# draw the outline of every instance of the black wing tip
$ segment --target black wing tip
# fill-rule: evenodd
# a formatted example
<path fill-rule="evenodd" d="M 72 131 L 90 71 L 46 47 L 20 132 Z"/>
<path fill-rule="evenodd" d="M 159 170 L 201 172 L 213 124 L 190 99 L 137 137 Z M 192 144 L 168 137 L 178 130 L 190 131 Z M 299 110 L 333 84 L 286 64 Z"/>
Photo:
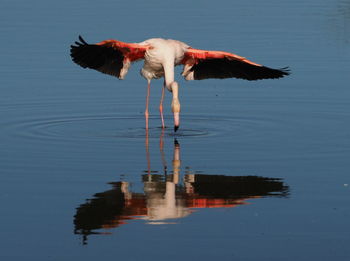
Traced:
<path fill-rule="evenodd" d="M 273 69 L 265 66 L 262 66 L 263 69 L 259 75 L 256 75 L 256 77 L 253 76 L 253 77 L 246 80 L 255 80 L 272 79 L 277 79 L 282 78 L 291 74 L 291 71 L 289 67 L 285 67 L 277 69 Z"/>
<path fill-rule="evenodd" d="M 287 67 L 285 67 L 278 69 L 281 73 L 283 76 L 281 77 L 286 76 L 287 76 L 291 74 L 291 71 L 288 65 Z"/>
<path fill-rule="evenodd" d="M 100 72 L 114 76 L 119 78 L 121 70 L 123 67 L 123 60 L 124 58 L 122 52 L 113 48 L 107 46 L 103 46 L 94 44 L 88 44 L 80 34 L 78 37 L 79 40 L 74 42 L 70 47 L 70 54 L 72 61 L 83 68 L 88 68 L 96 70 Z"/>
<path fill-rule="evenodd" d="M 289 76 L 291 73 L 291 71 L 289 67 L 287 67 L 289 66 L 277 69 L 278 73 L 277 77 L 275 78 L 282 78 L 286 76 Z"/>
<path fill-rule="evenodd" d="M 69 46 L 71 47 L 71 50 L 75 48 L 77 48 L 85 45 L 89 45 L 82 37 L 80 34 L 78 37 L 79 41 L 75 41 L 74 43 L 76 44 L 74 45 Z"/>
<path fill-rule="evenodd" d="M 80 34 L 78 37 L 79 39 L 83 44 L 88 45 L 88 44 L 83 38 Z"/>
<path fill-rule="evenodd" d="M 81 35 L 78 36 L 79 41 L 75 41 L 74 44 L 70 45 L 70 55 L 74 63 L 78 64 L 79 65 L 84 68 L 87 68 L 88 66 L 82 59 L 82 55 L 83 57 L 86 53 L 85 52 L 85 48 L 90 45 L 85 41 Z"/>

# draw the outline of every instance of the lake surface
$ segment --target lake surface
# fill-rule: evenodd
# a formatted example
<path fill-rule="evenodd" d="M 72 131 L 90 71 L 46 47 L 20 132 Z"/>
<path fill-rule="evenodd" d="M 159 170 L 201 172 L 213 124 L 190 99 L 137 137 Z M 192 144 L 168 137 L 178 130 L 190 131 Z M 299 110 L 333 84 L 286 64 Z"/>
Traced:
<path fill-rule="evenodd" d="M 1 260 L 85 260 L 108 259 L 135 260 L 305 260 L 349 260 L 350 224 L 350 87 L 350 3 L 344 0 L 304 1 L 264 1 L 249 0 L 242 3 L 227 1 L 202 1 L 198 3 L 186 1 L 101 1 L 88 3 L 84 1 L 3 0 L 0 11 L 1 58 L 0 63 L 0 144 Z M 182 109 L 181 127 L 175 136 L 172 129 L 171 94 L 166 92 L 165 111 L 166 130 L 162 131 L 158 111 L 162 80 L 152 82 L 150 110 L 150 130 L 146 134 L 143 116 L 147 83 L 139 74 L 142 63 L 134 64 L 124 81 L 76 66 L 70 59 L 69 47 L 80 34 L 91 43 L 111 38 L 129 42 L 139 42 L 152 37 L 161 37 L 182 40 L 195 48 L 228 51 L 273 68 L 290 67 L 292 74 L 284 79 L 247 82 L 236 79 L 196 81 L 186 81 L 180 76 L 181 68 L 177 69 Z"/>

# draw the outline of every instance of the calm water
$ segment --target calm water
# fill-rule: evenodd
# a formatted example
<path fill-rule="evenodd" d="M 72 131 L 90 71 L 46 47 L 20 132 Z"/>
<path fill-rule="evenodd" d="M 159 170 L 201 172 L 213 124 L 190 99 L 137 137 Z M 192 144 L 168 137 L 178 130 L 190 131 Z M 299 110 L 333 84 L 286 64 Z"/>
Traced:
<path fill-rule="evenodd" d="M 350 3 L 344 0 L 276 1 L 202 1 L 200 5 L 185 1 L 99 1 L 95 3 L 83 1 L 3 0 L 0 11 L 0 40 L 1 48 L 0 71 L 0 95 L 1 251 L 1 260 L 85 260 L 108 259 L 137 260 L 277 260 L 349 260 L 350 224 L 350 160 L 350 87 Z M 174 135 L 171 127 L 161 132 L 158 109 L 162 81 L 153 81 L 151 95 L 151 128 L 146 136 L 143 115 L 147 82 L 138 74 L 142 64 L 134 64 L 124 81 L 89 70 L 83 70 L 71 62 L 68 49 L 80 33 L 91 43 L 111 38 L 129 42 L 138 42 L 151 37 L 177 38 L 197 48 L 230 51 L 271 67 L 291 66 L 292 75 L 284 79 L 249 82 L 235 79 L 186 82 L 178 76 L 182 106 L 182 125 L 178 134 Z M 166 123 L 171 126 L 170 95 L 166 93 Z"/>

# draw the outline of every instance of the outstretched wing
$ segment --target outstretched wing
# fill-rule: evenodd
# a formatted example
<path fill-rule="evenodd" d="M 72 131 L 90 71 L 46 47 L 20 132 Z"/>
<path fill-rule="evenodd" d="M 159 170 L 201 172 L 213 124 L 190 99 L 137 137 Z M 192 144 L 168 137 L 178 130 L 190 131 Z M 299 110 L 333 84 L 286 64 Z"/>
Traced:
<path fill-rule="evenodd" d="M 131 63 L 144 58 L 144 55 L 149 46 L 131 43 L 126 43 L 115 40 L 108 40 L 93 44 L 89 44 L 79 35 L 79 42 L 76 40 L 75 45 L 71 45 L 71 56 L 73 61 L 84 68 L 94 69 L 103 73 L 118 77 L 119 79 L 123 79 L 126 74 Z"/>
<path fill-rule="evenodd" d="M 288 68 L 274 69 L 252 62 L 243 57 L 231 53 L 219 51 L 209 51 L 189 48 L 185 54 L 182 62 L 185 66 L 182 74 L 186 80 L 199 80 L 211 78 L 218 78 L 222 79 L 227 78 L 239 78 L 248 80 L 271 79 L 284 77 L 290 73 Z"/>

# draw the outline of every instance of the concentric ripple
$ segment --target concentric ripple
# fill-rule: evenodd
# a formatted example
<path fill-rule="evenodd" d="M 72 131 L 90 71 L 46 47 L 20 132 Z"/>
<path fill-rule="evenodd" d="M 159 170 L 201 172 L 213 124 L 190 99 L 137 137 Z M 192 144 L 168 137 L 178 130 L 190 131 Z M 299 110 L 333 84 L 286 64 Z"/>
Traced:
<path fill-rule="evenodd" d="M 73 140 L 111 140 L 117 138 L 128 138 L 132 139 L 145 138 L 146 132 L 144 125 L 144 119 L 143 115 L 136 116 L 102 115 L 83 115 L 81 116 L 60 116 L 44 118 L 34 118 L 21 121 L 15 121 L 8 125 L 11 129 L 10 132 L 14 135 L 27 139 Z M 258 119 L 219 117 L 206 117 L 187 115 L 182 116 L 182 125 L 179 130 L 175 133 L 173 127 L 167 127 L 163 130 L 160 126 L 160 118 L 155 116 L 150 118 L 150 128 L 148 132 L 149 138 L 159 138 L 161 134 L 165 137 L 203 137 L 227 135 L 254 135 L 255 131 L 263 124 L 272 124 L 269 121 Z M 166 123 L 172 123 L 172 119 L 170 116 L 165 118 Z"/>

